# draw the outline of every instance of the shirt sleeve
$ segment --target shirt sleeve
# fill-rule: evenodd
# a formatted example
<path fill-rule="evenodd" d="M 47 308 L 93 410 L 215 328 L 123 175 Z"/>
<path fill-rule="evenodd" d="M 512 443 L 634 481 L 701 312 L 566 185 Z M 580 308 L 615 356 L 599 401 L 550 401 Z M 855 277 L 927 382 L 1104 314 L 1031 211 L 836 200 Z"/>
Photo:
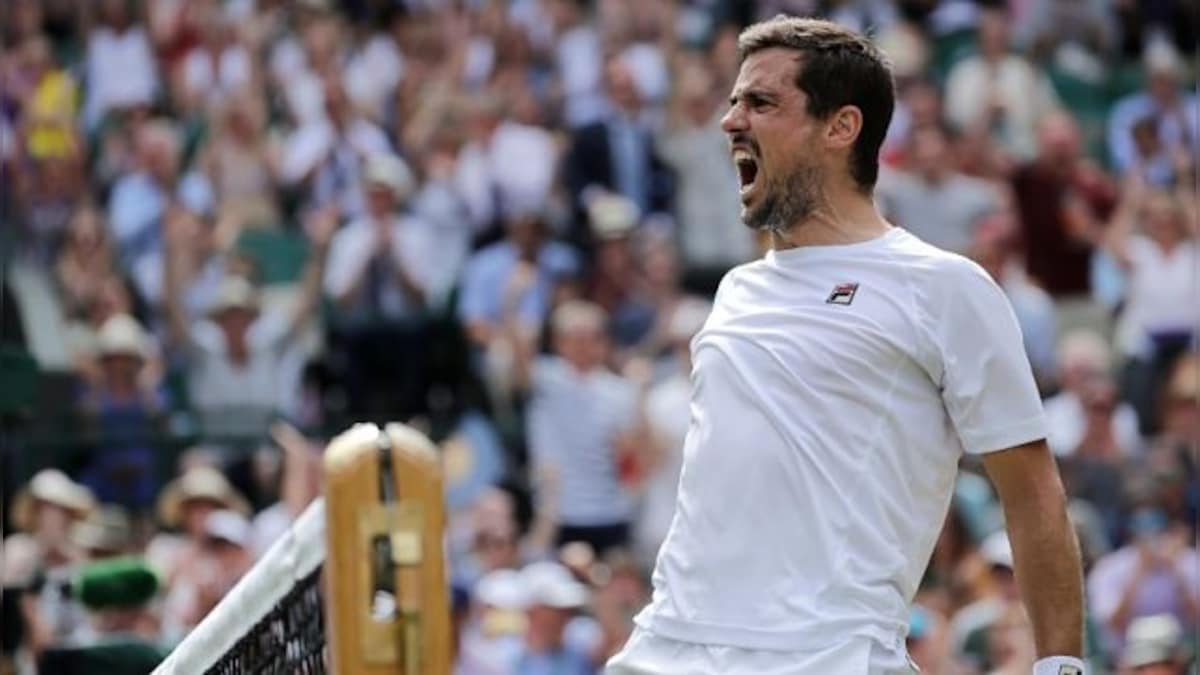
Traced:
<path fill-rule="evenodd" d="M 944 272 L 938 283 L 943 293 L 941 307 L 929 320 L 936 322 L 934 332 L 940 371 L 940 387 L 944 405 L 967 453 L 978 454 L 1005 449 L 1047 437 L 1047 426 L 1039 394 L 1023 344 L 1021 332 L 1011 304 L 999 286 L 975 263 L 958 258 Z"/>

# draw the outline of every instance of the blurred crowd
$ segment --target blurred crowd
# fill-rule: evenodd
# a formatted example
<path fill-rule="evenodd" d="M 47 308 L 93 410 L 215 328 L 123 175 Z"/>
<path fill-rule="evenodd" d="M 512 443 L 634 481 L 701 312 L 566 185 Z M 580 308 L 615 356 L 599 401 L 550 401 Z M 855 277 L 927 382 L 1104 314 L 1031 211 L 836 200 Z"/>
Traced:
<path fill-rule="evenodd" d="M 1086 563 L 1089 661 L 1097 673 L 1187 673 L 1200 620 L 1197 453 L 1200 442 L 1200 261 L 1196 175 L 1200 128 L 1195 66 L 1200 3 L 1190 0 L 172 0 L 6 0 L 0 30 L 0 231 L 4 257 L 0 328 L 0 458 L 4 463 L 3 672 L 59 672 L 69 650 L 119 644 L 136 673 L 184 637 L 319 492 L 322 442 L 355 420 L 404 420 L 429 434 L 444 452 L 459 675 L 592 674 L 622 644 L 647 597 L 654 556 L 670 525 L 688 415 L 689 347 L 724 272 L 763 253 L 766 242 L 739 223 L 735 174 L 718 121 L 737 71 L 736 36 L 742 26 L 780 12 L 823 16 L 870 33 L 894 64 L 898 105 L 885 145 L 876 201 L 892 223 L 980 263 L 1010 296 L 1040 388 Z M 996 501 L 978 465 L 964 464 L 947 522 L 912 610 L 908 649 L 925 674 L 1028 674 L 1035 655 Z"/>

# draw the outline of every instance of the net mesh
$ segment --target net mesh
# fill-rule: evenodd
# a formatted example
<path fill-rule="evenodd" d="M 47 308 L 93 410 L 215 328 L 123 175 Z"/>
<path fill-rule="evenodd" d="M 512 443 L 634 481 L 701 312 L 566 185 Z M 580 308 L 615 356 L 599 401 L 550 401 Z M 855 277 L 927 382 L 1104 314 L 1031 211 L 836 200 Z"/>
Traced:
<path fill-rule="evenodd" d="M 324 501 L 318 499 L 272 547 L 155 671 L 155 675 L 323 675 L 328 672 L 323 605 L 320 579 L 325 550 Z"/>
<path fill-rule="evenodd" d="M 293 675 L 322 675 L 326 673 L 325 639 L 322 598 L 319 584 L 320 568 L 301 580 L 259 623 L 238 639 L 234 646 L 206 671 L 204 675 L 284 674 Z"/>

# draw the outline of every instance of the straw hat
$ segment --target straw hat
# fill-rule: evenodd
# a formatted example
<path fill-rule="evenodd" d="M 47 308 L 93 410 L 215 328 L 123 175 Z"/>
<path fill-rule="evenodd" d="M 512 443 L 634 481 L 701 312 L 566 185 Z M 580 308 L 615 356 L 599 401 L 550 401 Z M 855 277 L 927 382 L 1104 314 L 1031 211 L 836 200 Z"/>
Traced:
<path fill-rule="evenodd" d="M 132 527 L 128 516 L 121 507 L 106 505 L 94 510 L 87 519 L 74 524 L 70 531 L 70 539 L 73 544 L 83 550 L 115 554 L 125 551 L 130 545 L 132 538 Z"/>
<path fill-rule="evenodd" d="M 236 490 L 220 472 L 212 468 L 203 466 L 188 470 L 185 474 L 165 487 L 158 503 L 158 511 L 160 520 L 169 527 L 175 527 L 180 523 L 184 504 L 189 501 L 204 500 L 219 503 L 225 508 L 246 515 L 250 513 L 249 503 Z"/>
<path fill-rule="evenodd" d="M 210 314 L 218 314 L 227 310 L 236 309 L 251 311 L 258 311 L 258 295 L 256 290 L 250 282 L 239 276 L 228 276 L 221 281 L 215 300 L 210 309 Z"/>
<path fill-rule="evenodd" d="M 62 472 L 56 469 L 46 469 L 35 475 L 28 485 L 16 495 L 12 508 L 12 523 L 16 529 L 28 532 L 32 530 L 36 502 L 44 502 L 65 508 L 81 518 L 86 517 L 95 505 L 93 495 L 89 489 L 75 482 Z"/>
<path fill-rule="evenodd" d="M 97 338 L 97 350 L 102 357 L 126 355 L 144 359 L 147 352 L 147 338 L 145 332 L 137 320 L 126 314 L 117 314 L 106 320 L 99 330 Z"/>

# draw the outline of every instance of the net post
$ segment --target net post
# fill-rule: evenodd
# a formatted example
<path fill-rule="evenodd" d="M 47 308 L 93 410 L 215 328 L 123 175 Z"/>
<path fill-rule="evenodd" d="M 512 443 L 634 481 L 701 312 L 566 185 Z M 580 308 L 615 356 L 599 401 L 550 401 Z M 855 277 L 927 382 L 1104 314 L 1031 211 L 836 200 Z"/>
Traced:
<path fill-rule="evenodd" d="M 325 455 L 327 556 L 325 565 L 327 630 L 332 670 L 340 675 L 450 675 L 451 664 L 451 629 L 448 586 L 443 549 L 445 514 L 440 458 L 431 440 L 410 427 L 393 423 L 381 429 L 371 424 L 358 424 L 332 441 Z"/>

